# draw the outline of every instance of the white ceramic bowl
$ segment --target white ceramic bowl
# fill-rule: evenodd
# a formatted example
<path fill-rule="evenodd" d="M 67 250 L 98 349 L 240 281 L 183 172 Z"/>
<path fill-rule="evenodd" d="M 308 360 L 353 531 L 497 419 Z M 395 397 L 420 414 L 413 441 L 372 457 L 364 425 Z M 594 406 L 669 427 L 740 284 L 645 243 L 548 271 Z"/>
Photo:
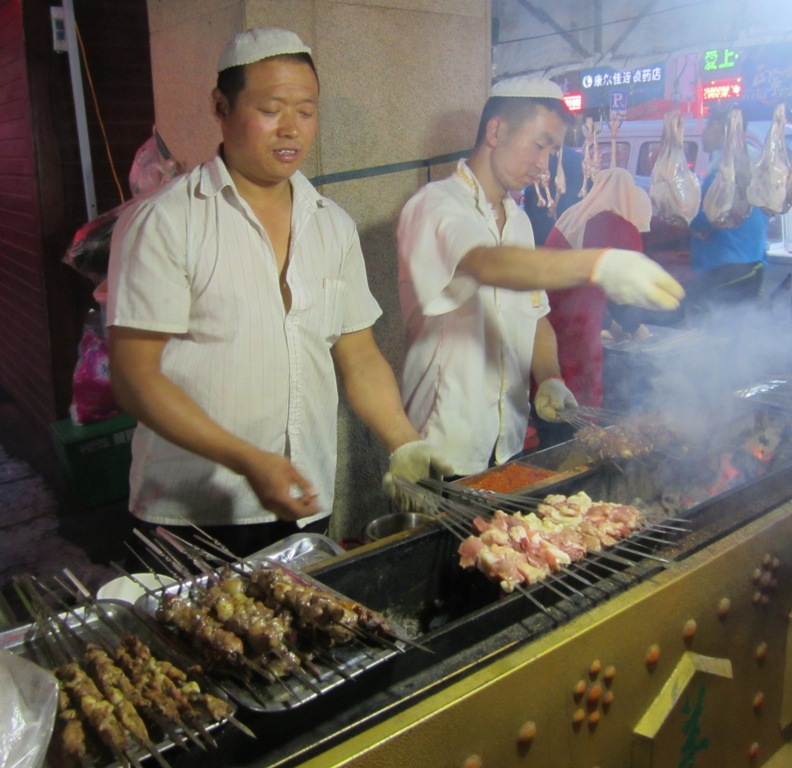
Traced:
<path fill-rule="evenodd" d="M 151 590 L 158 590 L 164 585 L 172 584 L 175 580 L 170 577 L 162 575 L 156 576 L 150 573 L 138 573 L 133 575 L 141 584 L 128 577 L 120 577 L 112 580 L 101 587 L 96 594 L 99 599 L 112 599 L 134 604 L 141 595 L 145 594 L 145 590 L 140 584 Z"/>

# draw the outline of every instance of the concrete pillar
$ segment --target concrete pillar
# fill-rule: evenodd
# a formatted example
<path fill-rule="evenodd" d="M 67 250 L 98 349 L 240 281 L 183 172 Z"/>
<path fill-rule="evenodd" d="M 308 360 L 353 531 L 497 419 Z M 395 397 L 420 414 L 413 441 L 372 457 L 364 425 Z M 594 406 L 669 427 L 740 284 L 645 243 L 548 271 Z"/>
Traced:
<path fill-rule="evenodd" d="M 255 26 L 280 26 L 294 30 L 313 50 L 321 85 L 320 132 L 311 158 L 302 171 L 309 177 L 418 160 L 471 148 L 490 81 L 490 0 L 148 0 L 157 127 L 175 156 L 192 168 L 213 153 L 220 135 L 209 109 L 209 94 L 216 80 L 215 65 L 220 49 L 233 34 Z M 371 287 L 384 312 L 374 329 L 382 350 L 399 376 L 402 352 L 402 330 L 397 290 L 394 228 L 400 209 L 410 194 L 430 178 L 426 170 L 415 170 L 325 185 L 321 191 L 344 207 L 358 223 Z M 387 465 L 387 455 L 343 404 L 339 416 L 339 468 L 332 534 L 337 538 L 358 535 L 367 520 L 389 511 L 380 489 L 380 478 Z M 432 168 L 431 178 L 444 177 L 452 169 L 447 165 Z"/>

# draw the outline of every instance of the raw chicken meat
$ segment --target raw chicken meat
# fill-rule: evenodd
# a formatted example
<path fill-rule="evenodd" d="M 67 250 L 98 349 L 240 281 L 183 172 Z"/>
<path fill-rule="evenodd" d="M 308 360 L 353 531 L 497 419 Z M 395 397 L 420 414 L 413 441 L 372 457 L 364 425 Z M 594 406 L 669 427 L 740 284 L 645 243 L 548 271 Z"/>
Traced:
<path fill-rule="evenodd" d="M 594 552 L 613 545 L 644 525 L 644 520 L 638 509 L 633 506 L 592 500 L 584 491 L 571 496 L 549 495 L 537 507 L 536 512 L 508 514 L 497 509 L 490 519 L 475 517 L 472 522 L 475 533 L 464 540 L 458 548 L 461 568 L 476 568 L 497 581 L 505 592 L 512 592 L 518 585 L 535 583 Z"/>
<path fill-rule="evenodd" d="M 650 194 L 655 215 L 672 224 L 687 226 L 698 211 L 701 201 L 701 190 L 699 180 L 690 169 L 684 151 L 683 139 L 684 135 L 683 118 L 677 110 L 666 115 L 657 159 L 651 174 Z"/>
<path fill-rule="evenodd" d="M 554 181 L 555 183 L 556 193 L 553 204 L 554 213 L 557 212 L 559 200 L 567 191 L 566 182 L 566 178 L 563 167 L 563 146 L 558 150 L 558 155 L 556 175 Z"/>
<path fill-rule="evenodd" d="M 724 229 L 735 228 L 750 214 L 751 206 L 745 194 L 751 178 L 751 166 L 748 156 L 740 110 L 732 110 L 729 114 L 723 153 L 714 180 L 704 196 L 703 209 L 706 217 L 714 227 Z"/>
<path fill-rule="evenodd" d="M 584 139 L 582 169 L 583 173 L 583 182 L 578 196 L 582 198 L 585 197 L 589 189 L 589 182 L 593 183 L 594 178 L 601 167 L 601 160 L 599 150 L 598 136 L 601 131 L 602 126 L 601 122 L 595 125 L 592 117 L 587 117 L 583 126 Z"/>
<path fill-rule="evenodd" d="M 776 107 L 770 129 L 768 133 L 760 160 L 754 167 L 753 174 L 746 193 L 747 199 L 750 204 L 761 208 L 769 215 L 784 213 L 792 206 L 792 200 L 787 193 L 790 170 L 789 160 L 784 137 L 786 118 L 785 104 L 781 103 Z"/>

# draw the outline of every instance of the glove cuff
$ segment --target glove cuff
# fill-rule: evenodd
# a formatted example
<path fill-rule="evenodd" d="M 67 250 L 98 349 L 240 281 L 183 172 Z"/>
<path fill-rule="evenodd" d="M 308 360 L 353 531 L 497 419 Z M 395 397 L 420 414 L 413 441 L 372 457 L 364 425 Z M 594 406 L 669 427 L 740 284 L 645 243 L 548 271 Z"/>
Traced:
<path fill-rule="evenodd" d="M 394 450 L 389 456 L 390 461 L 397 458 L 403 454 L 408 452 L 415 446 L 422 443 L 423 445 L 424 441 L 420 439 L 418 440 L 410 441 L 401 445 Z"/>
<path fill-rule="evenodd" d="M 588 279 L 588 283 L 598 285 L 599 271 L 603 257 L 608 252 L 609 248 L 601 249 L 594 259 L 592 263 Z"/>

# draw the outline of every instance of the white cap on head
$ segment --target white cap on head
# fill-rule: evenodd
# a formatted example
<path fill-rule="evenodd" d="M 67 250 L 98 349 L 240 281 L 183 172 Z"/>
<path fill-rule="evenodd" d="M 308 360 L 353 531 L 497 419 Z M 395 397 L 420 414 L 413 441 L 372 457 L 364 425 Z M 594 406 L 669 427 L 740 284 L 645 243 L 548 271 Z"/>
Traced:
<path fill-rule="evenodd" d="M 562 100 L 563 92 L 560 86 L 551 80 L 529 75 L 523 75 L 501 80 L 492 87 L 491 96 L 496 97 L 537 98 L 550 98 Z"/>
<path fill-rule="evenodd" d="M 305 53 L 311 56 L 311 48 L 305 45 L 299 37 L 293 32 L 285 29 L 275 28 L 254 28 L 238 34 L 226 44 L 219 57 L 216 71 L 220 72 L 231 67 L 253 63 L 257 61 L 281 55 Z"/>

